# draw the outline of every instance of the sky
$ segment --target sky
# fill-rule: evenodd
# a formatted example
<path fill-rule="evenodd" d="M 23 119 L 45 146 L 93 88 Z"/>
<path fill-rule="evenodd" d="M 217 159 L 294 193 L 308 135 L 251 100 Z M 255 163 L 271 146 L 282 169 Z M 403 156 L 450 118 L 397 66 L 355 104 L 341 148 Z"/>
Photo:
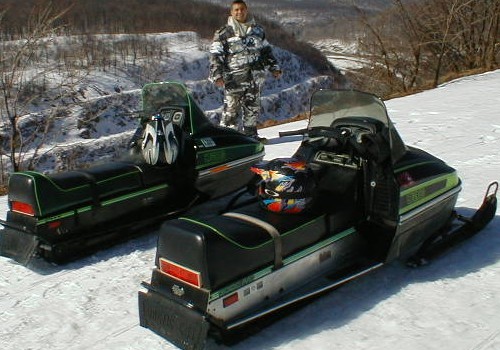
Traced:
<path fill-rule="evenodd" d="M 500 221 L 498 213 L 491 223 L 479 234 L 447 254 L 418 269 L 411 269 L 399 262 L 392 263 L 315 300 L 304 307 L 235 345 L 230 349 L 272 349 L 287 350 L 310 349 L 415 349 L 491 350 L 500 348 Z M 139 326 L 137 292 L 141 290 L 140 282 L 150 280 L 156 246 L 156 234 L 152 233 L 65 265 L 57 266 L 38 260 L 27 268 L 0 257 L 0 348 L 4 350 L 84 350 L 163 350 L 176 348 L 152 332 Z M 389 114 L 406 143 L 432 153 L 456 168 L 464 186 L 457 204 L 459 212 L 468 212 L 481 204 L 487 185 L 494 180 L 500 180 L 500 70 L 462 78 L 418 94 L 386 101 Z M 298 146 L 297 138 L 278 138 L 278 131 L 299 129 L 306 125 L 301 121 L 259 130 L 270 141 L 266 148 L 266 159 L 290 156 Z M 5 215 L 7 197 L 0 197 L 0 214 Z M 209 340 L 206 347 L 214 349 L 227 349 Z"/>

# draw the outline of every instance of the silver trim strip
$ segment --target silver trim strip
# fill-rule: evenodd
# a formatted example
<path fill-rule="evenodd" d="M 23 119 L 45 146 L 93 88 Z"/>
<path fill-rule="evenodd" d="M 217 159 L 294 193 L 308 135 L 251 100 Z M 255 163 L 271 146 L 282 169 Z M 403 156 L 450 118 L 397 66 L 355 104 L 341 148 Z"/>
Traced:
<path fill-rule="evenodd" d="M 377 263 L 369 267 L 354 274 L 339 280 L 334 281 L 333 283 L 329 284 L 305 294 L 285 301 L 279 304 L 261 311 L 255 314 L 250 315 L 247 317 L 239 319 L 232 323 L 228 324 L 226 328 L 229 330 L 242 325 L 263 316 L 295 303 L 306 299 L 330 290 L 370 272 L 383 266 L 383 263 Z"/>
<path fill-rule="evenodd" d="M 245 165 L 243 164 L 251 163 L 261 158 L 265 155 L 265 151 L 263 151 L 255 155 L 233 161 L 228 163 L 224 163 L 204 170 L 200 172 L 198 177 L 200 178 L 211 175 L 213 170 L 219 168 L 223 166 L 227 166 L 230 168 L 236 167 L 240 165 Z"/>

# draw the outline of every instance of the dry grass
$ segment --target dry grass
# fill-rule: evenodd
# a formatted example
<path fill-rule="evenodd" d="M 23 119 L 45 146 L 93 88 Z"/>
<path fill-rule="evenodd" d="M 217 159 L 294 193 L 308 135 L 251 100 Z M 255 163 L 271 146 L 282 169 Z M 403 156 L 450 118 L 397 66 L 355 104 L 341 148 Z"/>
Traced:
<path fill-rule="evenodd" d="M 258 127 L 261 128 L 270 127 L 272 126 L 284 124 L 301 120 L 304 120 L 309 118 L 309 114 L 307 113 L 302 113 L 294 117 L 285 119 L 286 120 L 268 120 L 264 122 L 260 123 L 258 123 Z"/>
<path fill-rule="evenodd" d="M 8 194 L 8 190 L 7 185 L 1 185 L 0 188 L 0 196 L 2 196 Z"/>

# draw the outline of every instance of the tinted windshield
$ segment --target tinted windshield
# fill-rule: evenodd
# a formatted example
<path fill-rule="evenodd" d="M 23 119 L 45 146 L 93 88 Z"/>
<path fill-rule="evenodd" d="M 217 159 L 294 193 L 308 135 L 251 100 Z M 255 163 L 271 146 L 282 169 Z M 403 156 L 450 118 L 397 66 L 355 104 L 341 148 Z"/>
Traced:
<path fill-rule="evenodd" d="M 184 85 L 174 82 L 167 82 L 163 83 L 155 83 L 144 85 L 142 92 L 142 108 L 144 115 L 149 116 L 158 113 L 161 108 L 167 106 L 171 106 L 188 107 L 190 103 L 189 94 Z"/>
<path fill-rule="evenodd" d="M 201 131 L 212 123 L 206 117 L 204 113 L 197 104 L 184 84 L 176 82 L 162 82 L 160 83 L 153 83 L 145 85 L 142 90 L 142 111 L 141 116 L 147 118 L 160 112 L 160 109 L 168 106 L 175 107 L 180 107 L 184 108 L 186 115 L 186 122 L 183 123 L 183 129 L 193 134 Z"/>
<path fill-rule="evenodd" d="M 348 90 L 319 90 L 312 95 L 311 102 L 311 113 L 308 128 L 319 127 L 334 127 L 343 123 L 341 119 L 346 119 L 347 125 L 350 121 L 358 119 L 368 121 L 372 120 L 383 126 L 379 131 L 390 147 L 392 162 L 395 163 L 406 152 L 406 148 L 397 131 L 387 115 L 387 111 L 384 102 L 376 96 L 371 94 L 358 91 Z"/>
<path fill-rule="evenodd" d="M 312 95 L 311 104 L 311 115 L 309 123 L 309 127 L 326 126 L 333 126 L 335 121 L 342 118 L 351 118 L 355 117 L 366 118 L 372 118 L 380 121 L 386 126 L 388 126 L 388 119 L 385 107 L 382 101 L 377 97 L 370 94 L 357 91 L 347 90 L 319 90 Z"/>

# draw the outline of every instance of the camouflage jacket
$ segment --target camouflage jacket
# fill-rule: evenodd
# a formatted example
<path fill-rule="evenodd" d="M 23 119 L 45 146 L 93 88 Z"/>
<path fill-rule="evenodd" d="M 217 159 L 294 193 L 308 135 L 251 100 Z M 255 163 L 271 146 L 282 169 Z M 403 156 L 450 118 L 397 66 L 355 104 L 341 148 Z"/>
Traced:
<path fill-rule="evenodd" d="M 209 78 L 213 83 L 220 78 L 224 78 L 226 89 L 236 89 L 243 83 L 252 81 L 262 78 L 265 70 L 274 71 L 280 70 L 269 43 L 266 39 L 263 27 L 251 21 L 244 36 L 238 36 L 229 19 L 228 24 L 216 31 L 213 42 L 210 48 L 210 74 Z"/>

